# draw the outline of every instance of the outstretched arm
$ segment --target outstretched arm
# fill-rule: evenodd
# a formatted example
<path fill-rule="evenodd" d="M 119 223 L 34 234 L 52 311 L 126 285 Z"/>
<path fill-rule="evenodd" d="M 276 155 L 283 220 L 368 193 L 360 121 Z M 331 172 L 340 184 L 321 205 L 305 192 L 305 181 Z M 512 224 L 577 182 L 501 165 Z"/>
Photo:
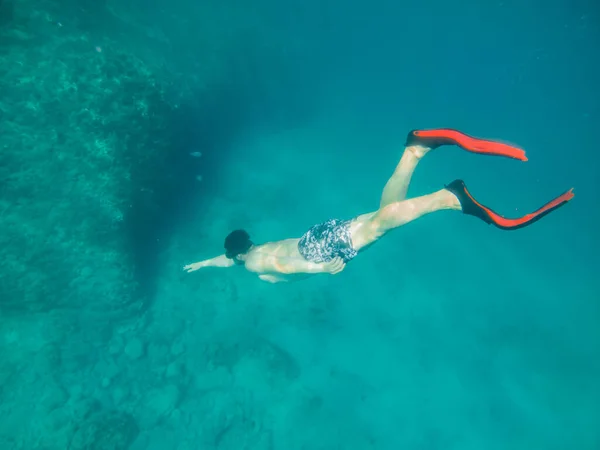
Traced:
<path fill-rule="evenodd" d="M 230 267 L 234 265 L 234 261 L 228 258 L 224 255 L 219 255 L 219 256 L 187 265 L 182 269 L 189 273 L 200 269 L 206 267 L 224 267 L 222 268 Z"/>

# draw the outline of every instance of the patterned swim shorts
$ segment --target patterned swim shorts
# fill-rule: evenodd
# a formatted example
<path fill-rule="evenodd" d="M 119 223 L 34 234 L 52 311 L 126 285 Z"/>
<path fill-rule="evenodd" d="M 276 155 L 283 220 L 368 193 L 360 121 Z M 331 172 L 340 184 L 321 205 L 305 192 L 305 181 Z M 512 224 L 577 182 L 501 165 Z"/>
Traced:
<path fill-rule="evenodd" d="M 313 226 L 302 236 L 298 244 L 298 249 L 301 255 L 307 260 L 316 263 L 327 262 L 334 258 L 340 256 L 346 263 L 354 258 L 358 253 L 353 247 L 349 226 L 350 221 L 345 221 L 337 219 L 331 219 L 327 221 Z"/>

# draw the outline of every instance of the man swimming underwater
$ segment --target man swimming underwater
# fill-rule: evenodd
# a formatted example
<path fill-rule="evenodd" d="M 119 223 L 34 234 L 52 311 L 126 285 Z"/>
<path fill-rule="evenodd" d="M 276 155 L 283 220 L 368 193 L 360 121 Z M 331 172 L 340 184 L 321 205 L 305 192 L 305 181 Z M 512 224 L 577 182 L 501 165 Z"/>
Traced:
<path fill-rule="evenodd" d="M 342 271 L 347 263 L 390 231 L 435 211 L 446 210 L 456 210 L 475 217 L 504 230 L 512 230 L 528 226 L 565 204 L 574 197 L 572 189 L 559 196 L 534 212 L 515 219 L 505 218 L 477 201 L 470 193 L 462 180 L 455 180 L 437 192 L 406 200 L 407 191 L 413 173 L 418 163 L 429 151 L 445 145 L 455 145 L 469 152 L 487 155 L 503 156 L 527 162 L 524 150 L 503 143 L 471 137 L 453 129 L 435 129 L 431 130 L 414 130 L 409 133 L 403 154 L 393 174 L 384 187 L 378 210 L 358 216 L 350 220 L 332 219 L 312 227 L 301 237 L 262 244 L 254 244 L 245 230 L 232 231 L 225 239 L 225 254 L 184 266 L 185 271 L 192 272 L 204 267 L 229 267 L 243 264 L 248 271 L 258 274 L 259 278 L 272 283 L 289 281 L 320 273 L 336 274 Z"/>

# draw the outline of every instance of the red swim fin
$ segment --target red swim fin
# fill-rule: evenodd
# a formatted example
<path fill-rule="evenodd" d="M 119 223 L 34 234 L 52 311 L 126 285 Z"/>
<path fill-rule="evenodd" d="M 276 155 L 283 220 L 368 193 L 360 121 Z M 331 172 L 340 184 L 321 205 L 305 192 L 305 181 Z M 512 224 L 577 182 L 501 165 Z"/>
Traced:
<path fill-rule="evenodd" d="M 523 161 L 528 161 L 524 150 L 504 143 L 472 137 L 454 129 L 433 129 L 431 130 L 413 130 L 408 134 L 406 146 L 419 144 L 431 148 L 436 148 L 443 145 L 456 145 L 470 152 L 489 155 L 501 156 L 516 159 Z"/>
<path fill-rule="evenodd" d="M 513 230 L 525 227 L 539 220 L 546 215 L 564 205 L 574 197 L 573 189 L 569 190 L 535 211 L 518 218 L 510 219 L 502 216 L 480 203 L 470 194 L 462 180 L 456 180 L 444 187 L 454 194 L 460 201 L 463 213 L 477 217 L 487 223 L 505 230 Z"/>

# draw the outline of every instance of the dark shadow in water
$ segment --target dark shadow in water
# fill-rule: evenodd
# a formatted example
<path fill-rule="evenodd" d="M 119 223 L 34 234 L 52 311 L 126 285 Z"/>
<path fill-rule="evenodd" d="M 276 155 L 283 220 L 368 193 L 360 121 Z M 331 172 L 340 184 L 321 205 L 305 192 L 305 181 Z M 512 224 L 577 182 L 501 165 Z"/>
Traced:
<path fill-rule="evenodd" d="M 9 24 L 12 21 L 14 13 L 14 7 L 13 0 L 0 0 L 0 26 Z"/>
<path fill-rule="evenodd" d="M 182 222 L 197 216 L 191 208 L 201 208 L 203 201 L 197 197 L 204 191 L 197 188 L 199 181 L 195 178 L 200 174 L 214 172 L 249 122 L 239 95 L 229 90 L 213 91 L 211 98 L 205 98 L 201 108 L 192 106 L 182 106 L 172 114 L 165 136 L 157 136 L 157 139 L 168 139 L 167 155 L 158 158 L 162 163 L 152 168 L 151 173 L 138 173 L 133 175 L 136 182 L 136 190 L 133 194 L 130 211 L 125 220 L 126 231 L 135 268 L 135 277 L 147 309 L 154 296 L 162 265 L 161 254 L 166 250 L 171 236 Z M 198 158 L 189 154 L 198 150 L 203 156 Z"/>

